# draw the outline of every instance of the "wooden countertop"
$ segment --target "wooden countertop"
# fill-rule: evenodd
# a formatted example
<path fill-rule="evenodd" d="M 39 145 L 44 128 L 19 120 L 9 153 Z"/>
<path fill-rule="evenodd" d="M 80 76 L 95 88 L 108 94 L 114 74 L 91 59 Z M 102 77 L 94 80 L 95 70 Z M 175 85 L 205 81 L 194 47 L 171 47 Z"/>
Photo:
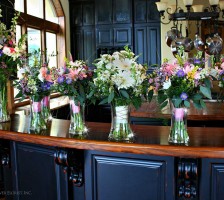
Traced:
<path fill-rule="evenodd" d="M 188 146 L 172 145 L 167 142 L 169 131 L 169 126 L 155 126 L 133 125 L 132 128 L 136 134 L 136 139 L 134 143 L 116 142 L 108 141 L 108 135 L 110 128 L 110 123 L 95 123 L 91 122 L 87 123 L 89 130 L 88 136 L 84 139 L 80 139 L 69 134 L 68 132 L 70 121 L 66 120 L 53 119 L 53 121 L 48 125 L 48 129 L 40 134 L 32 133 L 28 133 L 29 121 L 28 117 L 24 115 L 14 115 L 10 122 L 0 124 L 0 138 L 10 140 L 57 147 L 82 149 L 130 153 L 139 154 L 146 154 L 162 156 L 192 157 L 224 158 L 224 128 L 192 127 L 188 127 L 190 142 Z"/>
<path fill-rule="evenodd" d="M 191 106 L 188 110 L 188 120 L 200 120 L 204 121 L 211 120 L 224 120 L 224 103 L 215 101 L 206 101 L 206 107 L 207 108 L 198 110 L 192 104 Z M 153 101 L 149 103 L 143 103 L 143 105 L 137 110 L 134 108 L 131 109 L 131 116 L 134 117 L 153 118 L 160 118 L 169 119 L 171 115 L 170 114 L 170 109 L 169 105 L 160 111 L 159 107 L 155 101 Z"/>

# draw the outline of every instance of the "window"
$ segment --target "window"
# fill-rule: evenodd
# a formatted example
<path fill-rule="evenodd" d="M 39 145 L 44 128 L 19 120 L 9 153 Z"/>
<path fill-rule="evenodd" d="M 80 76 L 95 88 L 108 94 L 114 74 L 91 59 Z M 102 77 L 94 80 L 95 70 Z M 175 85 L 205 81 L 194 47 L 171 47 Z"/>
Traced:
<path fill-rule="evenodd" d="M 15 0 L 15 10 L 20 11 L 20 15 L 16 31 L 16 35 L 18 39 L 21 37 L 21 34 L 27 34 L 27 40 L 28 52 L 40 49 L 45 51 L 45 58 L 46 62 L 48 62 L 50 67 L 56 67 L 60 66 L 64 63 L 65 51 L 65 19 L 63 10 L 61 5 L 60 0 Z M 20 106 L 22 104 L 13 99 L 14 107 Z M 14 89 L 14 97 L 18 93 Z"/>

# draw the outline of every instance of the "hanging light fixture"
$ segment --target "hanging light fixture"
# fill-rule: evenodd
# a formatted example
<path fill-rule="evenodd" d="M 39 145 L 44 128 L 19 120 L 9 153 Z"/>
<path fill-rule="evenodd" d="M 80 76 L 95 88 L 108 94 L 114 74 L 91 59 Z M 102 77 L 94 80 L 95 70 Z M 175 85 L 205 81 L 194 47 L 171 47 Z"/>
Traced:
<path fill-rule="evenodd" d="M 224 1 L 214 0 L 209 0 L 209 2 L 210 6 L 204 9 L 203 10 L 203 5 L 193 5 L 193 0 L 183 0 L 183 3 L 187 9 L 186 13 L 178 4 L 178 0 L 176 0 L 175 10 L 173 9 L 173 5 L 169 6 L 167 2 L 156 2 L 157 8 L 160 13 L 161 21 L 161 23 L 166 24 L 170 23 L 171 21 L 190 20 L 199 20 L 218 19 L 219 17 L 221 12 L 222 12 L 222 16 L 224 19 Z M 164 23 L 165 15 L 165 11 L 168 15 L 168 21 Z M 193 11 L 191 11 L 191 6 L 193 9 Z"/>

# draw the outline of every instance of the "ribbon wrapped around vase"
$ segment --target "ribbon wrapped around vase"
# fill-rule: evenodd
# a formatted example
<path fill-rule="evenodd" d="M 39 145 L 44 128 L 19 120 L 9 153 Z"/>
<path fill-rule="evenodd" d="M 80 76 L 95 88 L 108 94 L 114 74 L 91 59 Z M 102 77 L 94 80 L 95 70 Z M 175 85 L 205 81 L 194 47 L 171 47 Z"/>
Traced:
<path fill-rule="evenodd" d="M 30 130 L 36 133 L 40 133 L 41 131 L 46 129 L 47 128 L 45 119 L 44 118 L 42 111 L 42 107 L 41 104 L 42 98 L 31 97 L 31 114 L 30 118 L 31 116 L 30 123 Z"/>
<path fill-rule="evenodd" d="M 171 104 L 171 123 L 170 132 L 168 140 L 170 143 L 183 144 L 188 144 L 189 141 L 189 137 L 187 131 L 187 108 L 183 107 L 177 108 L 176 109 L 172 103 Z"/>
<path fill-rule="evenodd" d="M 130 124 L 130 120 L 129 105 L 121 106 L 116 105 L 116 103 L 112 103 L 111 106 L 111 119 L 112 117 L 111 127 L 109 135 L 109 139 L 111 140 L 122 141 L 132 141 L 134 138 L 134 133 L 131 128 Z"/>
<path fill-rule="evenodd" d="M 50 95 L 46 96 L 44 96 L 41 102 L 42 109 L 42 113 L 44 118 L 46 122 L 48 122 L 52 120 L 52 117 L 50 107 Z"/>

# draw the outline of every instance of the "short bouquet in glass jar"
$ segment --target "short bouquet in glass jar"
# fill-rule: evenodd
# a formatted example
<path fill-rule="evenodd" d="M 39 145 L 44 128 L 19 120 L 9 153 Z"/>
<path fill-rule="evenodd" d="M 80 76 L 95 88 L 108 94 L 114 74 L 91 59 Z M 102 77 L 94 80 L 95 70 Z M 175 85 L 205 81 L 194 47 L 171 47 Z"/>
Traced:
<path fill-rule="evenodd" d="M 16 97 L 20 97 L 22 101 L 25 97 L 29 97 L 31 102 L 31 119 L 30 130 L 32 130 L 39 133 L 42 130 L 46 129 L 46 121 L 43 114 L 42 109 L 41 102 L 44 97 L 49 95 L 52 88 L 53 83 L 52 79 L 51 70 L 47 65 L 47 64 L 43 62 L 41 58 L 40 51 L 34 51 L 31 56 L 30 54 L 29 61 L 29 65 L 28 63 L 18 70 L 18 74 L 19 80 L 15 81 L 15 85 L 19 92 L 16 96 Z"/>
<path fill-rule="evenodd" d="M 88 130 L 85 124 L 85 105 L 87 100 L 87 96 L 89 92 L 89 83 L 92 78 L 92 72 L 90 68 L 86 64 L 84 61 L 80 60 L 73 61 L 72 57 L 70 55 L 70 60 L 66 58 L 65 61 L 65 66 L 61 67 L 53 72 L 54 76 L 54 91 L 58 92 L 69 97 L 70 103 L 70 113 L 71 121 L 70 126 L 69 133 L 80 136 L 80 137 L 85 136 Z"/>
<path fill-rule="evenodd" d="M 12 17 L 12 24 L 9 30 L 7 28 L 5 24 L 0 21 L 0 122 L 3 122 L 11 120 L 10 119 L 7 109 L 7 81 L 15 77 L 17 69 L 17 66 L 22 64 L 23 58 L 26 52 L 26 48 L 25 41 L 26 37 L 24 34 L 20 39 L 17 44 L 16 41 L 16 28 L 17 20 L 19 15 L 17 12 L 14 17 L 13 19 Z M 1 12 L 1 8 L 0 11 L 0 18 L 2 17 Z"/>
<path fill-rule="evenodd" d="M 204 98 L 208 98 L 211 99 L 211 78 L 209 70 L 203 67 L 203 60 L 200 51 L 193 59 L 187 59 L 184 53 L 184 49 L 180 47 L 179 51 L 175 59 L 170 63 L 166 58 L 160 68 L 155 69 L 153 73 L 149 75 L 149 86 L 150 94 L 156 93 L 158 102 L 161 106 L 161 108 L 166 107 L 169 101 L 170 101 L 172 115 L 171 122 L 171 128 L 169 138 L 169 142 L 174 143 L 181 143 L 188 144 L 189 138 L 187 131 L 187 123 L 186 119 L 187 115 L 187 110 L 190 106 L 190 102 L 192 101 L 194 106 L 199 109 L 206 107 L 204 102 Z"/>
<path fill-rule="evenodd" d="M 134 134 L 130 127 L 129 120 L 129 105 L 132 105 L 138 108 L 144 100 L 143 96 L 147 94 L 147 67 L 137 63 L 136 59 L 138 58 L 126 45 L 123 50 L 114 52 L 112 55 L 106 54 L 101 55 L 101 58 L 95 60 L 96 69 L 94 70 L 95 74 L 93 81 L 94 81 L 95 91 L 94 95 L 101 100 L 100 104 L 111 104 L 112 121 L 109 139 L 114 140 L 123 140 L 129 141 L 134 139 Z"/>

